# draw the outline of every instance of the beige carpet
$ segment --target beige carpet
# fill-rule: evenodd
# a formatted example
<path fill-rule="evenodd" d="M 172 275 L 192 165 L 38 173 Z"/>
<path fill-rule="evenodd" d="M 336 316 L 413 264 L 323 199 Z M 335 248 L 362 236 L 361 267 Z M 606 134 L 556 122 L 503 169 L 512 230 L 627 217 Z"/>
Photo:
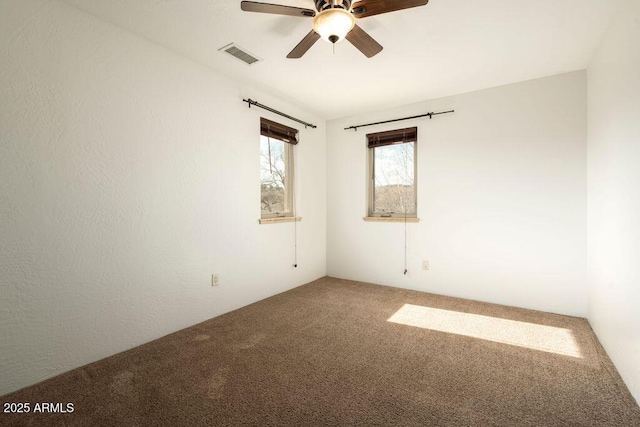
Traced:
<path fill-rule="evenodd" d="M 0 414 L 0 424 L 45 426 L 154 425 L 354 426 L 640 426 L 640 411 L 585 319 L 562 316 L 325 277 L 311 283 L 1 398 L 0 402 L 73 402 L 74 413 L 16 415 Z"/>

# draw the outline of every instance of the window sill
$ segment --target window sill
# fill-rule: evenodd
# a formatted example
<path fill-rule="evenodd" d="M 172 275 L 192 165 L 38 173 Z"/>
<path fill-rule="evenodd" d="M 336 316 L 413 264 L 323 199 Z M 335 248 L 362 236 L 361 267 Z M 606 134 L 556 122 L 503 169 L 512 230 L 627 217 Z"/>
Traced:
<path fill-rule="evenodd" d="M 419 218 L 413 217 L 406 217 L 408 218 L 400 217 L 374 217 L 366 216 L 368 217 L 363 217 L 363 220 L 367 222 L 396 222 L 405 223 L 403 222 L 411 223 L 415 223 L 419 222 Z"/>
<path fill-rule="evenodd" d="M 302 218 L 300 217 L 276 217 L 272 218 L 265 218 L 259 219 L 259 224 L 272 224 L 277 223 L 294 222 L 294 221 L 298 222 L 302 220 Z"/>

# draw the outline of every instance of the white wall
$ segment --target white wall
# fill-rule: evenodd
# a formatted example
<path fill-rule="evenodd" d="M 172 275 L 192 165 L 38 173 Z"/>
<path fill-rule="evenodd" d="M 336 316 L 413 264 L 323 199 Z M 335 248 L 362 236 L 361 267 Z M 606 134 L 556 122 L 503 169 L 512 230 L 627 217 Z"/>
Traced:
<path fill-rule="evenodd" d="M 328 208 L 327 273 L 333 276 L 584 317 L 587 307 L 586 270 L 586 74 L 580 71 L 328 122 L 327 126 Z M 418 224 L 408 224 L 408 274 L 404 276 L 404 224 L 363 222 L 366 211 L 366 133 L 409 126 L 418 126 Z M 343 127 L 455 108 L 453 114 L 394 123 L 346 131 Z M 422 271 L 422 260 L 430 260 L 430 271 Z"/>
<path fill-rule="evenodd" d="M 0 310 L 0 391 L 1 395 L 326 275 L 326 142 L 324 121 L 275 97 L 238 84 L 147 41 L 58 2 L 39 0 L 3 0 L 0 6 Z M 259 225 L 259 119 L 260 115 L 300 128 L 301 142 L 297 147 L 298 213 L 304 218 L 298 225 L 298 269 L 293 268 L 294 224 Z M 242 98 L 249 97 L 320 125 L 318 129 L 308 129 L 256 108 L 248 109 Z M 220 273 L 221 286 L 211 288 L 211 273 Z"/>
<path fill-rule="evenodd" d="M 640 1 L 632 0 L 624 2 L 600 47 L 588 67 L 588 253 L 589 297 L 588 318 L 593 328 L 636 400 L 640 402 L 640 134 Z"/>

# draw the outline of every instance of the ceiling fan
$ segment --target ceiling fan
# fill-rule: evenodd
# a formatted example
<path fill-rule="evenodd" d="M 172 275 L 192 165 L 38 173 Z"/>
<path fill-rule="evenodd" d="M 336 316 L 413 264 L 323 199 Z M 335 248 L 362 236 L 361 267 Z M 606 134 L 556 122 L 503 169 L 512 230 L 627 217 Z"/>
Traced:
<path fill-rule="evenodd" d="M 347 40 L 370 59 L 384 48 L 355 23 L 356 19 L 426 5 L 429 0 L 362 0 L 358 1 L 346 0 L 315 0 L 315 10 L 290 6 L 262 3 L 251 1 L 241 1 L 241 7 L 243 11 L 266 13 L 307 18 L 313 18 L 313 28 L 287 56 L 287 58 L 301 58 L 320 37 L 333 44 L 343 39 Z"/>

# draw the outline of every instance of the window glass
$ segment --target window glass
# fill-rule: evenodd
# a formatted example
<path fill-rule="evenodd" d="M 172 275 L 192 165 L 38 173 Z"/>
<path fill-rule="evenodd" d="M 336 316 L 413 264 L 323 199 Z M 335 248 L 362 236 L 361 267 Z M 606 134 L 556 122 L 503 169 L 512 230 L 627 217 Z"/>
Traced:
<path fill-rule="evenodd" d="M 373 213 L 382 215 L 389 214 L 416 214 L 416 197 L 414 160 L 415 156 L 415 142 L 409 142 L 382 146 L 373 148 L 373 180 L 374 184 L 373 193 Z"/>
<path fill-rule="evenodd" d="M 290 216 L 292 209 L 291 197 L 292 191 L 292 182 L 290 174 L 291 166 L 291 155 L 292 145 L 281 140 L 261 135 L 260 140 L 260 167 L 261 189 L 261 213 L 263 218 L 267 217 Z"/>

